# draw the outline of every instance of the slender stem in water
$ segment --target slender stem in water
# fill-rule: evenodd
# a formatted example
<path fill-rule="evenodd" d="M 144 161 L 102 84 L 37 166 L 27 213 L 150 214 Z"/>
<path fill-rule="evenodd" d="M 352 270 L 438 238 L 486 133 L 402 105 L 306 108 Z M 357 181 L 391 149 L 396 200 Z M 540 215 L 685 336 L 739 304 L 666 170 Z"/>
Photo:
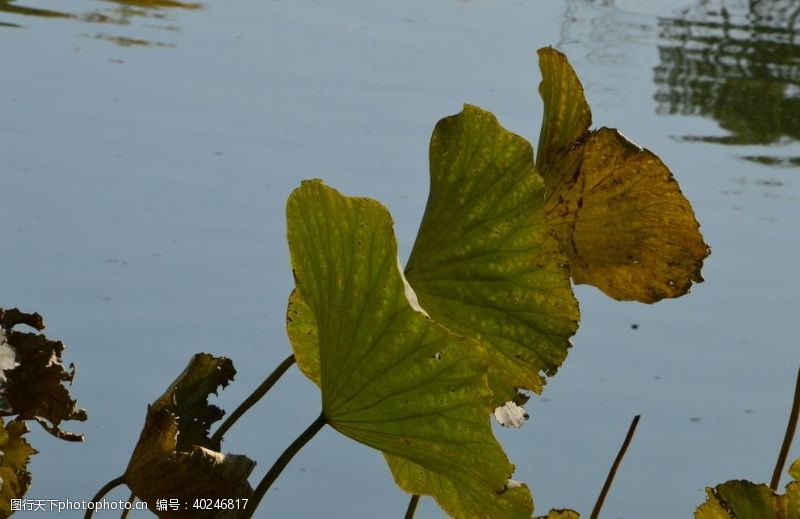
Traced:
<path fill-rule="evenodd" d="M 295 440 L 281 455 L 261 481 L 254 491 L 252 496 L 248 503 L 248 510 L 244 518 L 247 519 L 251 518 L 259 504 L 271 486 L 291 460 L 302 448 L 305 444 L 319 432 L 327 423 L 326 417 L 321 413 L 317 419 L 299 436 Z"/>
<path fill-rule="evenodd" d="M 777 492 L 781 477 L 795 432 L 800 412 L 800 369 L 798 373 L 793 403 L 782 446 L 775 466 L 770 485 L 770 489 Z"/>
<path fill-rule="evenodd" d="M 629 446 L 637 426 L 640 419 L 640 415 L 636 415 L 633 420 L 630 426 L 621 448 L 610 470 L 603 487 L 590 516 L 590 519 L 597 519 L 604 502 L 615 476 L 619 466 Z"/>
<path fill-rule="evenodd" d="M 125 483 L 124 476 L 120 476 L 113 479 L 107 483 L 92 497 L 91 501 L 96 503 L 101 499 L 109 492 L 116 487 Z M 94 511 L 94 507 L 90 508 L 87 508 L 86 512 L 84 515 L 84 519 L 90 519 L 93 515 Z"/>
<path fill-rule="evenodd" d="M 264 396 L 281 377 L 295 362 L 295 356 L 292 354 L 283 361 L 262 383 L 253 393 L 234 410 L 218 428 L 210 439 L 214 444 L 218 444 L 222 439 L 224 435 L 235 423 L 244 414 Z"/>
<path fill-rule="evenodd" d="M 125 508 L 122 513 L 120 517 L 120 519 L 127 519 L 128 516 L 132 508 L 132 506 L 136 499 L 135 493 L 131 492 L 127 502 L 131 504 L 131 508 Z"/>
<path fill-rule="evenodd" d="M 411 498 L 406 512 L 404 518 L 405 519 L 413 519 L 420 497 L 420 496 L 414 493 Z"/>

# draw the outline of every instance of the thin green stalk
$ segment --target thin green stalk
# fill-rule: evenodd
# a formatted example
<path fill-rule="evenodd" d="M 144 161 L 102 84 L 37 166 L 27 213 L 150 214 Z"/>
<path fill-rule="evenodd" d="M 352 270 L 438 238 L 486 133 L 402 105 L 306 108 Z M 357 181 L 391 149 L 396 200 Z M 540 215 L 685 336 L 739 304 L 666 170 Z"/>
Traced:
<path fill-rule="evenodd" d="M 321 413 L 303 433 L 295 439 L 293 443 L 285 450 L 264 477 L 254 491 L 252 497 L 248 502 L 248 509 L 244 519 L 248 519 L 252 517 L 256 509 L 271 486 L 291 460 L 302 448 L 313 437 L 327 424 L 327 418 Z"/>
<path fill-rule="evenodd" d="M 295 362 L 295 358 L 293 354 L 288 357 L 279 365 L 275 369 L 253 393 L 235 409 L 219 427 L 211 437 L 212 444 L 218 444 L 222 439 L 224 435 L 236 422 L 245 413 L 262 398 L 281 377 Z"/>
<path fill-rule="evenodd" d="M 124 476 L 119 476 L 106 483 L 93 497 L 91 501 L 95 503 L 99 501 L 109 492 L 116 487 L 125 483 Z M 94 513 L 94 507 L 87 509 L 84 515 L 84 519 L 91 519 Z"/>
<path fill-rule="evenodd" d="M 404 518 L 405 519 L 413 519 L 420 497 L 420 496 L 414 493 L 411 498 L 406 512 Z"/>
<path fill-rule="evenodd" d="M 602 508 L 604 502 L 615 476 L 619 466 L 630 444 L 637 426 L 640 419 L 640 415 L 636 415 L 632 422 L 619 452 L 610 470 L 603 487 L 590 516 L 590 519 L 597 519 Z"/>
<path fill-rule="evenodd" d="M 797 425 L 798 419 L 798 415 L 800 415 L 800 370 L 799 368 L 797 379 L 793 403 L 782 446 L 775 466 L 770 485 L 770 487 L 773 491 L 777 492 L 780 481 L 793 439 Z"/>

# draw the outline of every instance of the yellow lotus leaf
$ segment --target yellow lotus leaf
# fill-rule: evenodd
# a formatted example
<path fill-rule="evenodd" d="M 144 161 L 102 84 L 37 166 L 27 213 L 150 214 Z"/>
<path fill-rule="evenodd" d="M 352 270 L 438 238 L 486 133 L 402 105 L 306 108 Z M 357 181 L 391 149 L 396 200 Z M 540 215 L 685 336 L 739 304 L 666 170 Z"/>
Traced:
<path fill-rule="evenodd" d="M 703 281 L 700 272 L 704 258 L 709 254 L 690 204 L 681 191 L 671 172 L 655 154 L 633 143 L 616 130 L 607 128 L 590 131 L 591 113 L 579 80 L 564 55 L 550 47 L 538 51 L 543 79 L 539 89 L 545 108 L 536 165 L 546 184 L 546 206 L 547 218 L 568 257 L 574 282 L 594 285 L 615 299 L 652 303 L 665 298 L 679 297 L 687 292 L 693 283 Z"/>

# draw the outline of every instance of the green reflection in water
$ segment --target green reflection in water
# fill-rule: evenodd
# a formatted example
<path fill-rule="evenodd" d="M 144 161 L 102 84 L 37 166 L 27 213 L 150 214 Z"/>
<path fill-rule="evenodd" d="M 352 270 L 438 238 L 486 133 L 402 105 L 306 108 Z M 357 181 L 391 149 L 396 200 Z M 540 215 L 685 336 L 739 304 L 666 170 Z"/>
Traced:
<path fill-rule="evenodd" d="M 659 45 L 660 63 L 655 69 L 657 112 L 663 114 L 698 115 L 714 119 L 729 134 L 725 136 L 692 136 L 685 139 L 736 145 L 760 145 L 783 144 L 800 140 L 800 2 L 794 0 L 706 1 L 680 12 L 677 17 L 659 19 L 660 33 L 663 43 Z M 744 158 L 765 165 L 790 167 L 800 165 L 800 158 L 759 155 Z"/>
<path fill-rule="evenodd" d="M 134 6 L 153 9 L 168 8 L 197 9 L 203 6 L 202 4 L 178 1 L 174 0 L 105 0 L 105 1 L 121 5 Z"/>
<path fill-rule="evenodd" d="M 97 39 L 109 41 L 123 47 L 144 46 L 171 47 L 175 47 L 175 45 L 165 43 L 133 38 L 103 34 L 98 34 L 93 37 Z"/>
<path fill-rule="evenodd" d="M 15 15 L 32 16 L 55 18 L 71 18 L 74 16 L 66 13 L 44 9 L 28 7 L 16 4 L 15 0 L 0 0 L 0 12 L 10 13 Z M 9 26 L 20 27 L 17 24 L 2 22 L 3 26 Z"/>
<path fill-rule="evenodd" d="M 789 168 L 796 167 L 800 167 L 800 157 L 776 157 L 757 155 L 755 156 L 744 156 L 743 159 L 756 163 L 776 167 L 785 167 Z"/>
<path fill-rule="evenodd" d="M 145 18 L 161 20 L 168 20 L 169 11 L 177 9 L 192 10 L 203 8 L 203 4 L 176 0 L 106 0 L 94 1 L 84 5 L 97 6 L 82 11 L 66 12 L 25 6 L 17 0 L 0 0 L 0 15 L 5 14 L 12 15 L 11 21 L 0 19 L 0 27 L 24 27 L 21 22 L 26 17 L 73 19 L 82 22 L 96 24 L 106 24 L 122 26 L 133 26 L 137 18 Z M 146 46 L 175 47 L 173 45 L 130 36 L 98 34 L 94 38 L 109 41 L 121 46 Z M 149 25 L 147 29 L 156 29 L 176 31 L 177 27 L 171 23 L 157 26 Z"/>

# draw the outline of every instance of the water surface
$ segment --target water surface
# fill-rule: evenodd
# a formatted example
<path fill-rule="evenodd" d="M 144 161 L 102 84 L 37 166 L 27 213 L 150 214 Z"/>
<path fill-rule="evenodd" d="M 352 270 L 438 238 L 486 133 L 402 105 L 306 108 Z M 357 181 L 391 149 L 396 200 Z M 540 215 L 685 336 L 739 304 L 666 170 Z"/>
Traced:
<path fill-rule="evenodd" d="M 147 408 L 198 350 L 231 356 L 240 373 L 217 402 L 230 410 L 289 352 L 283 328 L 286 297 L 292 285 L 284 236 L 284 199 L 302 178 L 320 177 L 346 193 L 377 197 L 393 211 L 402 255 L 409 252 L 427 196 L 427 142 L 435 122 L 468 101 L 495 112 L 504 126 L 536 142 L 541 111 L 535 50 L 554 44 L 567 53 L 583 80 L 596 124 L 616 127 L 663 157 L 693 204 L 712 253 L 703 270 L 706 280 L 684 298 L 651 305 L 614 302 L 590 287 L 577 287 L 583 317 L 575 345 L 560 372 L 528 407 L 533 419 L 520 431 L 498 431 L 518 467 L 515 477 L 531 484 L 538 511 L 569 506 L 587 515 L 634 413 L 644 417 L 605 507 L 604 517 L 688 518 L 708 485 L 734 478 L 768 480 L 784 429 L 798 364 L 797 242 L 800 91 L 797 8 L 794 2 L 688 2 L 680 8 L 668 1 L 446 2 L 435 5 L 419 1 L 377 5 L 366 1 L 220 2 L 0 0 L 0 139 L 0 204 L 6 228 L 0 274 L 0 304 L 43 313 L 51 336 L 64 340 L 79 370 L 72 391 L 89 411 L 91 421 L 72 427 L 88 436 L 85 444 L 64 444 L 35 431 L 32 498 L 88 498 L 105 481 L 123 472 Z M 395 487 L 380 455 L 327 429 L 293 461 L 263 503 L 273 517 L 400 517 L 408 498 Z M 293 369 L 261 406 L 231 431 L 224 448 L 256 458 L 258 479 L 289 442 L 316 417 L 320 405 L 316 388 Z M 441 517 L 431 500 L 424 500 L 416 517 Z"/>

